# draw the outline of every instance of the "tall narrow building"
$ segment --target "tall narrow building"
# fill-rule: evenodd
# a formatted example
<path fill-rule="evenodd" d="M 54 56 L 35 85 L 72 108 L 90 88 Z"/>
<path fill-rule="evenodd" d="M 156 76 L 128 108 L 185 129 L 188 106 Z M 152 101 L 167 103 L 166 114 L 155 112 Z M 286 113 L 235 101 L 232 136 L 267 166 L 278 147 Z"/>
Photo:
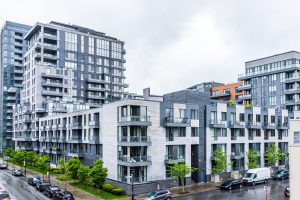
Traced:
<path fill-rule="evenodd" d="M 7 147 L 12 147 L 13 116 L 13 105 L 20 103 L 20 91 L 22 87 L 23 73 L 23 56 L 27 48 L 27 42 L 23 38 L 26 33 L 30 30 L 30 26 L 13 22 L 6 21 L 1 30 L 0 35 L 0 109 L 0 149 Z"/>

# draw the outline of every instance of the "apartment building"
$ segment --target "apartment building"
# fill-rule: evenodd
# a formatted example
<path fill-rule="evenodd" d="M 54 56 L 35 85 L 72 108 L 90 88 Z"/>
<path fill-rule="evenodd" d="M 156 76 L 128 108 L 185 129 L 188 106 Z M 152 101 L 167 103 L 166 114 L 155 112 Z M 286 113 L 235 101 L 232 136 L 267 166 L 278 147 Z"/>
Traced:
<path fill-rule="evenodd" d="M 20 103 L 20 91 L 22 87 L 23 73 L 23 56 L 27 48 L 27 42 L 23 38 L 25 34 L 29 31 L 31 27 L 26 25 L 8 21 L 6 21 L 1 29 L 0 34 L 0 105 L 1 109 L 0 114 L 0 151 L 4 148 L 13 146 L 12 142 L 13 124 L 13 105 Z"/>
<path fill-rule="evenodd" d="M 284 109 L 253 107 L 249 108 L 242 105 L 229 106 L 225 103 L 213 102 L 211 104 L 206 106 L 206 164 L 207 162 L 206 171 L 208 179 L 210 178 L 211 170 L 215 164 L 214 161 L 213 152 L 221 150 L 227 154 L 227 163 L 233 162 L 232 166 L 228 166 L 227 172 L 236 171 L 242 172 L 248 169 L 247 163 L 248 161 L 246 154 L 250 149 L 257 151 L 260 156 L 257 161 L 258 165 L 262 167 L 269 166 L 265 159 L 264 155 L 266 151 L 273 143 L 283 152 L 288 152 L 288 131 L 289 127 L 288 120 L 288 111 Z M 287 161 L 283 158 L 279 163 L 279 165 L 288 165 Z M 225 177 L 231 175 L 227 173 Z"/>
<path fill-rule="evenodd" d="M 290 199 L 292 200 L 296 200 L 299 198 L 300 194 L 300 188 L 299 183 L 300 179 L 299 168 L 300 164 L 299 160 L 300 148 L 300 114 L 299 112 L 295 113 L 297 116 L 290 120 L 290 126 L 289 147 L 289 161 L 290 169 L 289 167 L 290 179 Z"/>
<path fill-rule="evenodd" d="M 66 113 L 75 110 L 99 107 L 103 104 L 124 98 L 124 88 L 129 86 L 124 82 L 125 78 L 124 55 L 125 55 L 124 42 L 100 32 L 80 26 L 64 24 L 57 22 L 51 22 L 48 24 L 36 23 L 28 32 L 24 37 L 28 44 L 28 49 L 24 56 L 24 61 L 23 88 L 21 92 L 21 102 L 16 108 L 14 119 L 15 131 L 15 136 L 20 140 L 24 139 L 30 135 L 38 136 L 38 119 L 42 117 Z M 22 127 L 28 127 L 22 132 Z"/>
<path fill-rule="evenodd" d="M 239 81 L 243 81 L 243 86 L 239 87 L 238 90 L 244 93 L 238 98 L 245 104 L 243 105 L 250 104 L 265 107 L 282 107 L 288 109 L 290 113 L 296 110 L 300 109 L 299 77 L 300 57 L 300 53 L 296 51 L 287 52 L 250 61 L 245 63 L 245 74 L 239 75 Z"/>
<path fill-rule="evenodd" d="M 215 86 L 211 87 L 211 91 L 210 91 L 212 99 L 222 101 L 227 101 L 231 100 L 237 102 L 237 104 L 239 100 L 239 96 L 243 94 L 242 93 L 238 88 L 244 84 L 242 82 L 238 82 L 236 83 L 231 83 L 218 86 Z"/>
<path fill-rule="evenodd" d="M 199 143 L 199 122 L 198 115 L 199 111 L 197 107 L 185 104 L 165 102 L 154 100 L 143 100 L 127 99 L 121 101 L 105 104 L 100 108 L 96 108 L 82 111 L 44 117 L 39 119 L 39 132 L 40 152 L 49 155 L 53 164 L 57 164 L 59 159 L 69 159 L 73 157 L 79 158 L 81 162 L 87 165 L 92 166 L 94 160 L 101 159 L 104 161 L 104 166 L 108 168 L 108 182 L 121 186 L 130 192 L 130 181 L 129 176 L 133 175 L 133 180 L 136 185 L 135 193 L 141 193 L 150 191 L 157 188 L 157 183 L 169 186 L 176 183 L 169 181 L 170 175 L 168 170 L 171 164 L 184 161 L 187 165 L 197 167 L 197 155 Z M 193 181 L 190 174 L 187 183 Z M 143 184 L 147 183 L 147 187 Z"/>

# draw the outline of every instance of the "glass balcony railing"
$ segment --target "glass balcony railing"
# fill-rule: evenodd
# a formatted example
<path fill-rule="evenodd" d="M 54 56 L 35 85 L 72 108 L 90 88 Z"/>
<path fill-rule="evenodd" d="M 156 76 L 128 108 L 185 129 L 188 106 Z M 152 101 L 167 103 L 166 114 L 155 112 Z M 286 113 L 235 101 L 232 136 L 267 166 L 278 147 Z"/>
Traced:
<path fill-rule="evenodd" d="M 134 163 L 139 162 L 150 162 L 151 160 L 151 156 L 134 156 L 132 157 L 128 156 L 124 155 L 126 156 L 120 156 L 118 157 L 119 161 Z"/>
<path fill-rule="evenodd" d="M 125 117 L 121 117 L 121 122 L 150 122 L 150 116 L 123 116 Z"/>
<path fill-rule="evenodd" d="M 120 142 L 124 142 L 133 143 L 137 142 L 135 143 L 146 142 L 150 142 L 150 137 L 148 136 L 132 136 L 128 137 L 119 137 L 118 140 Z"/>

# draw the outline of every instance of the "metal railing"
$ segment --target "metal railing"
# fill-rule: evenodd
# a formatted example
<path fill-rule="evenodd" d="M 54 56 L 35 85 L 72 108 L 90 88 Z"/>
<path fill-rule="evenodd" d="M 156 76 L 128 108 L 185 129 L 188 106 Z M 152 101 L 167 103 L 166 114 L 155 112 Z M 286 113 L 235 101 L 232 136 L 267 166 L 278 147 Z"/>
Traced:
<path fill-rule="evenodd" d="M 165 119 L 165 123 L 190 123 L 190 119 L 186 117 L 184 118 L 178 118 L 170 117 L 166 117 Z"/>
<path fill-rule="evenodd" d="M 151 160 L 151 156 L 134 156 L 132 157 L 128 156 L 124 155 L 126 156 L 120 156 L 118 157 L 119 161 L 128 162 L 150 162 Z"/>
<path fill-rule="evenodd" d="M 126 137 L 119 137 L 118 140 L 120 142 L 128 142 L 132 143 L 137 142 L 150 142 L 150 137 L 148 136 L 130 136 Z"/>
<path fill-rule="evenodd" d="M 125 117 L 121 117 L 121 122 L 150 122 L 150 116 L 123 116 Z"/>

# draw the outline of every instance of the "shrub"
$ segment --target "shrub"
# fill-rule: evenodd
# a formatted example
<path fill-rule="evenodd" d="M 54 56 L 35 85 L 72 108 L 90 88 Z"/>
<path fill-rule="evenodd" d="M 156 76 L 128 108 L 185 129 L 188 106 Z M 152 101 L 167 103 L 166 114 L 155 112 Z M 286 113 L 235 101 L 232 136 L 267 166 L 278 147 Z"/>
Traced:
<path fill-rule="evenodd" d="M 107 192 L 110 192 L 114 189 L 116 189 L 116 187 L 110 184 L 103 184 L 102 189 Z"/>
<path fill-rule="evenodd" d="M 56 178 L 61 181 L 66 181 L 71 180 L 71 178 L 63 174 L 61 174 Z"/>
<path fill-rule="evenodd" d="M 57 174 L 62 174 L 62 171 L 59 169 L 52 169 L 52 173 Z"/>
<path fill-rule="evenodd" d="M 251 109 L 252 107 L 252 105 L 251 104 L 247 104 L 246 106 L 245 104 L 245 109 Z"/>
<path fill-rule="evenodd" d="M 229 100 L 227 103 L 227 106 L 230 107 L 235 107 L 236 104 L 235 103 L 233 100 Z"/>
<path fill-rule="evenodd" d="M 123 195 L 125 193 L 123 188 L 116 188 L 112 190 L 111 193 L 116 195 L 119 196 Z"/>

